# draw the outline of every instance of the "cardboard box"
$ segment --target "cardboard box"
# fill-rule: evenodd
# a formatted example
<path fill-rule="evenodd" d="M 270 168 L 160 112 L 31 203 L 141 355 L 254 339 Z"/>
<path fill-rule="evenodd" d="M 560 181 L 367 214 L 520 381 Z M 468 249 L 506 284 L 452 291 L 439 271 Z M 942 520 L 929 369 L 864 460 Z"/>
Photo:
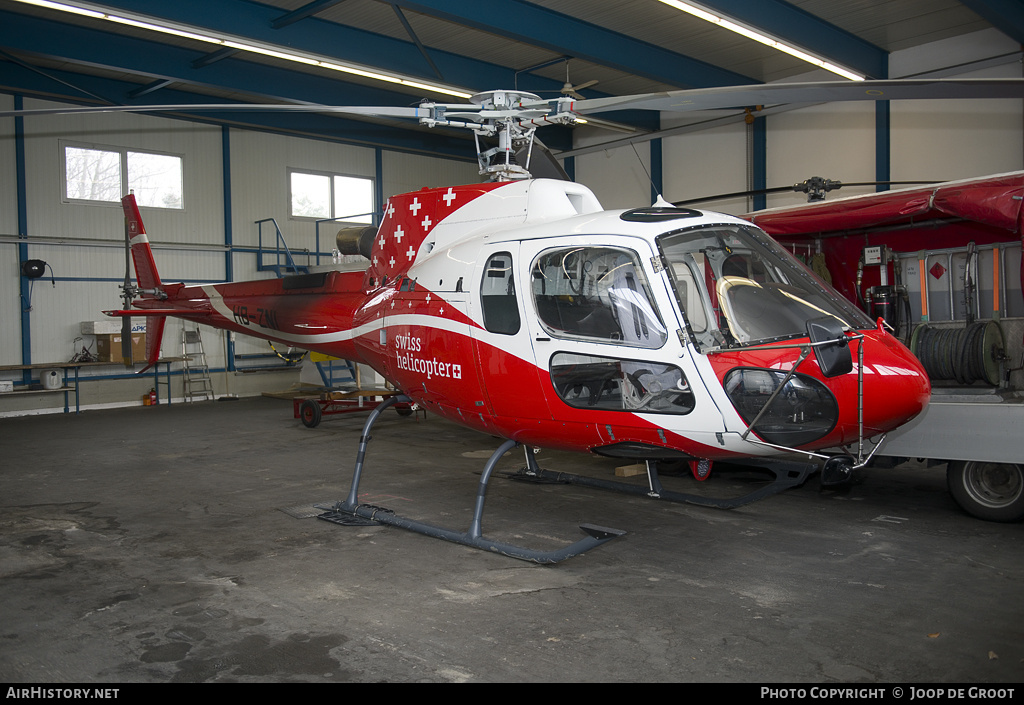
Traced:
<path fill-rule="evenodd" d="M 122 350 L 122 337 L 119 333 L 115 335 L 103 334 L 96 335 L 96 349 L 98 358 L 100 362 L 123 363 Z M 131 341 L 132 358 L 134 362 L 144 362 L 146 358 L 146 333 L 132 333 Z"/>

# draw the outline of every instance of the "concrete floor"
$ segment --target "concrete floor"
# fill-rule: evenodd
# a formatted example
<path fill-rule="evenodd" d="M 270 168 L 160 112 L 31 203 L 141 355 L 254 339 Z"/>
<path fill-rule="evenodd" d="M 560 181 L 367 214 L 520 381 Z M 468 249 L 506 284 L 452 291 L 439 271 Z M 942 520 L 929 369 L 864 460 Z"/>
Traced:
<path fill-rule="evenodd" d="M 349 528 L 298 516 L 312 505 L 345 497 L 364 416 L 332 416 L 312 430 L 298 424 L 286 400 L 246 400 L 0 420 L 0 682 L 114 682 L 621 681 L 985 683 L 1024 681 L 1023 524 L 988 524 L 962 514 L 945 491 L 943 469 L 912 466 L 876 471 L 847 494 L 820 493 L 817 481 L 739 510 L 719 511 L 561 485 L 528 485 L 495 478 L 488 496 L 484 535 L 542 548 L 577 540 L 576 524 L 590 522 L 627 530 L 627 536 L 557 566 L 537 566 L 388 527 Z M 421 519 L 466 530 L 482 464 L 499 441 L 439 420 L 402 418 L 388 411 L 373 434 L 361 499 Z M 545 452 L 539 456 L 547 469 L 611 475 L 616 461 Z M 720 473 L 698 489 L 734 495 L 751 481 L 749 474 Z M 692 478 L 664 478 L 667 488 L 694 492 Z M 498 470 L 521 466 L 519 453 L 506 455 Z"/>

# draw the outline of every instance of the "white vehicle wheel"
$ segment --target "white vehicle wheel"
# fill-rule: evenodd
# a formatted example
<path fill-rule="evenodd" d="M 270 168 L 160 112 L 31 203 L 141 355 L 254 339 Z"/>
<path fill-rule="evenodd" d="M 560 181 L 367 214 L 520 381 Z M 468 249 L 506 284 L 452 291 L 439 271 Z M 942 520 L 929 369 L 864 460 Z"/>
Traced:
<path fill-rule="evenodd" d="M 971 461 L 950 461 L 947 468 L 947 485 L 956 502 L 967 512 L 979 518 L 990 521 L 1011 522 L 1024 518 L 1024 468 L 1018 464 Z"/>

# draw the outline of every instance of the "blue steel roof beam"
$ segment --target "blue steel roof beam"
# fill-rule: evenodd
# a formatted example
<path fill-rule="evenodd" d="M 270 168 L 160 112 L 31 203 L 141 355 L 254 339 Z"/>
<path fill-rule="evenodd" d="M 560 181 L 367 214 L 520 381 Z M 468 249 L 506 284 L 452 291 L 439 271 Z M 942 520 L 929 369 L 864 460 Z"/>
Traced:
<path fill-rule="evenodd" d="M 391 7 L 412 41 L 414 42 L 423 57 L 437 77 L 444 82 L 445 78 L 430 56 L 427 50 L 415 32 L 399 6 L 391 2 Z"/>
<path fill-rule="evenodd" d="M 410 105 L 418 101 L 417 95 L 389 89 L 392 84 L 375 82 L 372 86 L 345 81 L 345 74 L 323 72 L 319 74 L 246 61 L 244 52 L 222 61 L 196 68 L 193 63 L 197 53 L 192 50 L 25 15 L 0 12 L 0 48 L 116 70 L 145 75 L 154 80 L 166 80 L 232 91 L 246 92 L 264 98 L 338 105 Z"/>
<path fill-rule="evenodd" d="M 961 0 L 963 4 L 1015 41 L 1024 45 L 1024 5 L 1018 0 Z"/>
<path fill-rule="evenodd" d="M 564 54 L 682 88 L 694 88 L 757 83 L 754 79 L 578 19 L 520 0 L 395 0 L 404 8 Z"/>
<path fill-rule="evenodd" d="M 397 4 L 410 9 L 574 56 L 682 88 L 755 83 L 753 79 L 629 37 L 520 0 L 420 0 L 414 3 L 401 0 Z M 241 0 L 115 0 L 104 0 L 104 5 L 146 15 L 308 51 L 424 78 L 421 58 L 414 44 L 312 17 L 298 25 L 274 31 L 269 25 L 279 14 L 279 9 Z M 433 58 L 450 83 L 480 90 L 511 85 L 511 69 L 496 71 L 493 64 L 434 50 Z"/>
<path fill-rule="evenodd" d="M 229 48 L 224 48 L 205 55 L 192 62 L 193 68 L 201 68 L 234 55 L 240 51 L 239 49 Z"/>
<path fill-rule="evenodd" d="M 174 82 L 166 79 L 160 79 L 140 88 L 128 92 L 128 96 L 133 99 L 152 93 L 167 87 Z"/>
<path fill-rule="evenodd" d="M 104 3 L 113 6 L 119 3 L 136 11 L 161 17 L 161 9 L 168 10 L 162 16 L 187 25 L 210 27 L 206 19 L 210 9 L 228 10 L 228 32 L 237 36 L 252 28 L 260 40 L 318 53 L 372 67 L 395 68 L 400 64 L 410 76 L 424 66 L 422 57 L 414 44 L 312 18 L 298 26 L 303 31 L 293 35 L 288 34 L 293 28 L 281 31 L 270 30 L 266 24 L 273 13 L 264 13 L 265 6 L 238 0 L 218 0 L 214 3 L 194 0 L 179 0 L 173 3 L 151 2 L 147 0 L 109 0 Z M 517 73 L 512 69 L 436 49 L 431 52 L 438 67 L 450 82 L 480 90 L 516 85 Z M 190 83 L 217 84 L 226 89 L 250 90 L 234 86 L 234 75 L 214 79 L 207 73 L 187 73 L 176 65 L 166 71 L 154 66 L 149 56 L 165 45 L 159 43 L 159 35 L 154 35 L 154 42 L 135 40 L 131 52 L 107 50 L 105 59 L 94 59 L 97 64 L 132 71 L 146 65 L 155 78 L 172 78 Z M 55 42 L 52 36 L 72 38 L 81 35 L 89 37 L 101 50 L 121 37 L 117 34 L 87 29 L 74 23 L 74 17 L 63 23 L 0 10 L 0 35 L 6 35 L 5 30 L 36 20 L 35 26 L 51 28 L 49 32 L 37 31 L 32 35 L 36 40 L 33 46 L 22 45 L 22 50 L 46 53 L 41 47 L 56 45 L 55 56 L 63 52 L 62 42 Z M 452 101 L 452 97 L 439 94 L 428 96 L 426 92 L 392 91 L 389 83 L 378 83 L 377 98 L 371 88 L 359 87 L 363 94 L 346 100 L 332 100 L 328 94 L 302 98 L 316 102 L 333 102 L 346 105 L 408 105 L 423 97 Z M 518 89 L 544 93 L 558 93 L 562 82 L 528 74 L 526 82 L 519 76 Z M 631 124 L 640 129 L 653 129 L 650 114 L 638 111 L 606 116 L 609 120 Z M 210 65 L 224 54 L 216 52 L 197 58 L 193 52 L 187 59 L 196 68 Z M 345 82 L 345 74 L 331 72 L 335 79 L 328 85 Z M 289 36 L 297 37 L 297 41 L 283 42 Z M 557 139 L 548 128 L 548 139 Z M 243 13 L 255 9 L 255 17 Z M 246 57 L 245 51 L 230 56 Z M 228 61 L 228 65 L 238 68 L 239 64 Z M 307 75 L 302 71 L 296 71 L 295 76 Z M 245 67 L 257 66 L 246 62 Z"/>
<path fill-rule="evenodd" d="M 271 26 L 275 29 L 280 29 L 301 20 L 314 15 L 323 10 L 341 3 L 346 0 L 315 0 L 305 5 L 275 19 L 271 22 Z"/>
<path fill-rule="evenodd" d="M 366 67 L 398 73 L 430 82 L 437 80 L 429 72 L 425 72 L 422 57 L 414 43 L 311 17 L 301 23 L 275 30 L 271 26 L 272 20 L 280 16 L 281 9 L 240 0 L 103 0 L 103 4 L 111 8 L 192 26 L 199 30 L 228 34 L 327 57 L 340 62 L 349 61 Z M 432 50 L 432 57 L 450 84 L 476 90 L 487 90 L 499 86 L 511 86 L 514 79 L 514 69 L 447 52 Z M 537 87 L 528 90 L 558 90 L 562 83 L 538 80 Z"/>
<path fill-rule="evenodd" d="M 782 0 L 696 0 L 704 7 L 763 32 L 834 63 L 874 79 L 888 79 L 888 54 L 885 50 Z"/>
<path fill-rule="evenodd" d="M 83 94 L 99 103 L 106 104 L 112 104 L 115 102 L 101 95 L 89 92 L 79 85 L 69 81 L 57 77 L 54 72 L 48 72 L 31 65 L 0 49 L 0 57 L 7 61 L 47 79 L 55 83 L 62 85 L 75 91 L 77 99 L 81 100 Z"/>
<path fill-rule="evenodd" d="M 274 114 L 270 113 L 240 113 L 230 111 L 233 101 L 226 101 L 224 113 L 207 112 L 190 114 L 183 110 L 181 114 L 153 113 L 157 117 L 186 119 L 190 121 L 302 136 L 326 141 L 369 146 L 474 162 L 472 143 L 468 136 L 435 130 L 428 131 L 403 129 L 341 117 L 307 113 Z M 69 99 L 53 92 L 54 83 L 25 68 L 13 67 L 11 71 L 5 70 L 0 81 L 0 90 L 58 102 Z M 104 92 L 113 95 L 126 93 L 137 85 L 119 80 L 55 71 L 56 79 L 77 81 L 92 92 Z M 218 103 L 223 99 L 166 88 L 161 93 L 165 104 Z"/>

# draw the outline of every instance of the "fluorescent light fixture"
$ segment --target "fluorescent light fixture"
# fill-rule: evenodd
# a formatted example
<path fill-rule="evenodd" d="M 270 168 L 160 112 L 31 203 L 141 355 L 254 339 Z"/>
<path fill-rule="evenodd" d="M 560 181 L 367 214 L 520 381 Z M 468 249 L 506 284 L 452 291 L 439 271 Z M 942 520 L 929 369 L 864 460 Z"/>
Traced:
<path fill-rule="evenodd" d="M 216 35 L 203 29 L 133 13 L 110 13 L 108 8 L 88 2 L 62 3 L 49 0 L 14 0 L 21 3 L 94 18 L 197 41 L 318 67 L 371 79 L 430 91 L 465 99 L 471 98 L 474 93 L 450 86 L 425 82 L 398 74 L 391 74 L 354 64 L 340 63 L 327 57 L 304 52 L 287 51 L 277 46 L 230 35 Z"/>
<path fill-rule="evenodd" d="M 854 81 L 863 81 L 866 77 L 842 67 L 814 56 L 809 53 L 768 36 L 750 27 L 717 15 L 698 5 L 682 0 L 659 0 L 663 3 L 681 11 L 788 54 L 813 65 Z"/>
<path fill-rule="evenodd" d="M 54 10 L 103 19 L 105 15 L 101 12 L 93 10 L 45 0 L 19 0 L 25 4 L 29 4 Z"/>
<path fill-rule="evenodd" d="M 110 15 L 103 15 L 100 19 L 105 19 L 117 23 L 181 37 L 216 44 L 223 44 L 222 41 L 212 37 L 169 27 L 141 21 L 125 17 Z M 25 2 L 29 2 L 32 0 L 21 0 Z"/>

